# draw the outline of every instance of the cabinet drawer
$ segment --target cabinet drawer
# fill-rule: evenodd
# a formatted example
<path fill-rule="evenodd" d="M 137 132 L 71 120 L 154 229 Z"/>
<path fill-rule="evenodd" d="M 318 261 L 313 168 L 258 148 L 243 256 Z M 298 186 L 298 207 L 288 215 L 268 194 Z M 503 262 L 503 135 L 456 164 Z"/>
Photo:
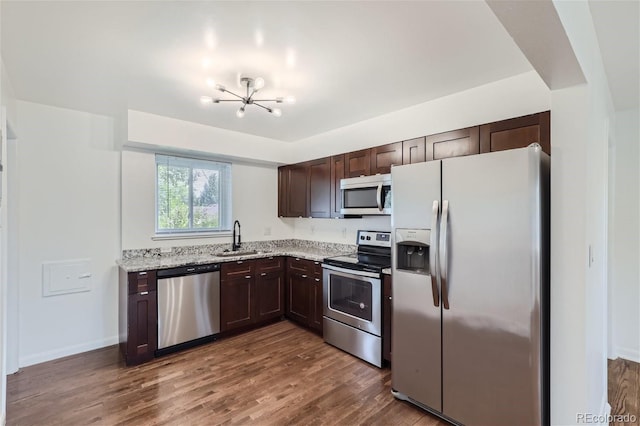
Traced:
<path fill-rule="evenodd" d="M 256 261 L 254 260 L 247 260 L 245 261 L 238 261 L 223 263 L 221 266 L 221 280 L 234 279 L 242 276 L 253 275 L 255 271 Z"/>
<path fill-rule="evenodd" d="M 282 272 L 284 265 L 282 257 L 270 257 L 256 260 L 256 270 L 258 274 L 274 272 Z"/>
<path fill-rule="evenodd" d="M 294 272 L 301 274 L 309 274 L 313 273 L 313 262 L 304 259 L 289 257 L 288 260 L 288 267 L 289 271 Z"/>
<path fill-rule="evenodd" d="M 156 291 L 157 286 L 156 275 L 156 271 L 143 271 L 139 272 L 133 272 L 128 274 L 128 294 L 132 295 L 144 292 Z"/>

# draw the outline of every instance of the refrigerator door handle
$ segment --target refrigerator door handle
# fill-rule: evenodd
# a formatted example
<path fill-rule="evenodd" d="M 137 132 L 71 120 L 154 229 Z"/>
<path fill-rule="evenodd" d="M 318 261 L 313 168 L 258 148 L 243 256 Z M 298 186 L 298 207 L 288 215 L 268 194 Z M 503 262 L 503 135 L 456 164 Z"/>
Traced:
<path fill-rule="evenodd" d="M 434 199 L 432 210 L 432 218 L 430 242 L 430 257 L 429 262 L 433 299 L 434 306 L 437 307 L 440 305 L 439 295 L 439 291 L 437 283 L 437 251 L 438 253 L 437 246 L 438 241 L 437 239 L 438 233 L 437 226 L 439 213 L 439 201 Z"/>
<path fill-rule="evenodd" d="M 381 182 L 377 187 L 377 194 L 376 198 L 377 202 L 377 206 L 380 212 L 381 211 L 383 210 L 382 195 L 382 188 L 383 186 Z"/>
<path fill-rule="evenodd" d="M 440 254 L 439 258 L 440 262 L 441 289 L 443 309 L 449 309 L 447 276 L 448 248 L 447 234 L 448 224 L 448 214 L 449 209 L 448 200 L 443 200 L 442 205 L 442 216 L 440 226 L 440 241 L 439 248 Z"/>

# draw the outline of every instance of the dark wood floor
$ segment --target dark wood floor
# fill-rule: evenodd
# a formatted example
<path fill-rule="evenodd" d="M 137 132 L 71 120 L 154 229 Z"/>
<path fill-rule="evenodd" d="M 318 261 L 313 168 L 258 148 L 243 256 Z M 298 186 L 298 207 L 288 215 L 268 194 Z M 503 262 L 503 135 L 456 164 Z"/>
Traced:
<path fill-rule="evenodd" d="M 390 369 L 378 369 L 324 343 L 321 338 L 288 322 L 284 321 L 241 335 L 160 358 L 138 367 L 124 367 L 115 346 L 69 357 L 25 368 L 8 378 L 7 425 L 56 424 L 73 425 L 80 424 L 260 424 L 350 424 L 445 425 L 442 421 L 406 403 L 395 400 L 390 393 Z"/>
<path fill-rule="evenodd" d="M 616 415 L 627 416 L 630 421 L 612 422 L 611 425 L 629 425 L 640 426 L 640 364 L 620 358 L 608 361 L 608 401 L 612 408 L 612 415 L 614 415 L 614 421 Z M 624 416 L 621 420 L 627 420 Z"/>
<path fill-rule="evenodd" d="M 341 424 L 446 425 L 442 421 L 406 403 L 395 400 L 390 393 L 391 375 L 389 369 L 378 369 L 324 343 L 320 337 L 285 321 L 241 335 L 160 358 L 138 367 L 125 367 L 115 346 L 73 356 L 25 368 L 8 378 L 7 425 L 143 424 Z M 609 362 L 609 400 L 613 415 L 635 415 L 635 422 L 613 424 L 640 426 L 640 364 L 619 359 Z"/>

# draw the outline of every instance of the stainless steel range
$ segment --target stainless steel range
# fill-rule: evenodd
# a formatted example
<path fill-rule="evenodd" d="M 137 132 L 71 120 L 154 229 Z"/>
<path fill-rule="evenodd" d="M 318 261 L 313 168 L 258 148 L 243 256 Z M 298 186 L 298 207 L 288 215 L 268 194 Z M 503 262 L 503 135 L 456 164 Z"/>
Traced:
<path fill-rule="evenodd" d="M 382 270 L 391 266 L 391 232 L 358 231 L 357 244 L 357 253 L 327 258 L 323 262 L 323 296 L 324 300 L 323 333 L 325 341 L 370 363 L 382 367 Z"/>

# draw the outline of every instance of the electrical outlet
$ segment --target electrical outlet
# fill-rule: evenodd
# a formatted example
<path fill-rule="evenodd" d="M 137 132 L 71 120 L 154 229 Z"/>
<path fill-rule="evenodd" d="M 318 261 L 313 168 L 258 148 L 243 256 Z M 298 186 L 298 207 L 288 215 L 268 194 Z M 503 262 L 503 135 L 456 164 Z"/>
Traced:
<path fill-rule="evenodd" d="M 311 227 L 311 233 L 312 235 L 315 234 L 315 227 L 313 224 Z"/>
<path fill-rule="evenodd" d="M 346 238 L 347 234 L 347 228 L 345 227 L 346 228 L 342 228 L 342 238 Z"/>
<path fill-rule="evenodd" d="M 270 236 L 271 234 L 271 227 L 265 227 L 264 230 L 264 235 L 266 236 Z"/>

